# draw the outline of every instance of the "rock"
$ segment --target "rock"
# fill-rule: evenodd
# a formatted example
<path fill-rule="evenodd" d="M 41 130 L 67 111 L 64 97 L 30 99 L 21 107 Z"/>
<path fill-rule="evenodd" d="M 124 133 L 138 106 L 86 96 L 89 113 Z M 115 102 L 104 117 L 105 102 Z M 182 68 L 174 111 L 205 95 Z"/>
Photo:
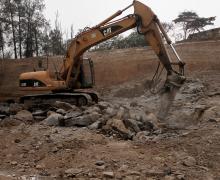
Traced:
<path fill-rule="evenodd" d="M 0 119 L 3 119 L 7 116 L 5 115 L 1 115 L 0 113 Z"/>
<path fill-rule="evenodd" d="M 51 126 L 56 126 L 60 125 L 61 121 L 65 118 L 60 114 L 54 113 L 52 114 L 47 118 L 43 121 L 43 125 L 44 124 Z"/>
<path fill-rule="evenodd" d="M 45 168 L 45 165 L 42 165 L 38 164 L 37 166 L 36 164 L 36 169 L 41 170 Z"/>
<path fill-rule="evenodd" d="M 103 110 L 108 109 L 106 108 L 110 107 L 109 103 L 102 101 L 101 102 L 97 102 L 99 103 L 97 104 L 100 109 Z"/>
<path fill-rule="evenodd" d="M 110 117 L 102 116 L 101 119 L 100 117 L 98 121 L 100 121 L 102 125 L 105 125 L 107 121 L 109 118 Z"/>
<path fill-rule="evenodd" d="M 132 175 L 137 176 L 141 176 L 141 173 L 138 171 L 131 171 L 131 170 L 127 172 L 126 175 Z"/>
<path fill-rule="evenodd" d="M 65 170 L 65 175 L 66 173 L 67 177 L 75 177 L 79 174 L 82 173 L 82 169 L 75 168 L 72 168 Z"/>
<path fill-rule="evenodd" d="M 130 104 L 131 107 L 135 107 L 139 105 L 138 104 L 137 101 L 132 101 Z"/>
<path fill-rule="evenodd" d="M 58 152 L 59 150 L 59 148 L 57 147 L 53 147 L 51 151 L 54 153 Z"/>
<path fill-rule="evenodd" d="M 68 111 L 64 117 L 64 119 L 69 119 L 78 117 L 83 115 L 83 113 L 79 111 L 75 110 L 70 110 L 72 111 Z"/>
<path fill-rule="evenodd" d="M 104 166 L 106 165 L 101 165 L 103 166 L 96 166 L 96 169 L 101 170 L 103 171 L 103 169 L 104 171 L 106 167 Z"/>
<path fill-rule="evenodd" d="M 132 134 L 125 126 L 122 120 L 116 119 L 112 119 L 112 122 L 111 120 L 110 125 L 112 128 L 113 129 L 119 132 L 119 133 L 122 137 L 130 139 L 133 135 Z"/>
<path fill-rule="evenodd" d="M 164 169 L 164 174 L 167 175 L 171 175 L 172 173 L 172 169 L 170 167 L 166 166 Z M 161 160 L 160 159 L 160 161 L 161 161 Z"/>
<path fill-rule="evenodd" d="M 191 166 L 195 166 L 197 163 L 194 157 L 189 156 L 187 157 L 183 160 L 183 165 L 191 167 Z"/>
<path fill-rule="evenodd" d="M 111 117 L 115 116 L 116 114 L 116 110 L 110 107 L 108 107 L 105 111 L 105 113 L 109 115 Z"/>
<path fill-rule="evenodd" d="M 34 120 L 38 122 L 42 121 L 47 118 L 44 116 L 34 116 Z"/>
<path fill-rule="evenodd" d="M 90 119 L 91 117 L 92 122 L 96 122 L 99 118 L 100 117 L 102 116 L 100 114 L 96 112 L 91 112 L 93 113 L 89 114 Z"/>
<path fill-rule="evenodd" d="M 15 103 L 11 103 L 13 104 L 10 104 L 9 109 L 10 114 L 14 115 L 18 113 L 20 111 L 24 109 L 24 106 L 20 104 Z"/>
<path fill-rule="evenodd" d="M 123 172 L 127 171 L 129 167 L 127 166 L 129 165 L 122 165 L 118 170 L 119 172 Z"/>
<path fill-rule="evenodd" d="M 195 79 L 191 80 L 187 80 L 189 81 L 186 83 L 185 84 L 180 90 L 182 94 L 199 94 L 204 93 L 205 89 L 205 87 L 199 79 Z"/>
<path fill-rule="evenodd" d="M 145 112 L 147 113 L 146 116 L 142 116 L 142 119 L 143 123 L 148 124 L 149 122 L 156 128 L 158 128 L 158 125 L 159 121 L 157 117 L 152 113 L 149 113 Z"/>
<path fill-rule="evenodd" d="M 47 112 L 47 117 L 48 117 L 53 114 L 58 114 L 55 112 L 50 110 L 50 111 Z"/>
<path fill-rule="evenodd" d="M 13 117 L 8 117 L 4 118 L 4 119 L 0 121 L 0 125 L 1 127 L 5 127 L 18 126 L 23 123 L 21 120 L 13 119 Z"/>
<path fill-rule="evenodd" d="M 141 131 L 139 127 L 139 125 L 142 123 L 132 119 L 125 119 L 124 122 L 127 128 L 131 129 L 133 132 L 137 133 Z"/>
<path fill-rule="evenodd" d="M 95 165 L 100 166 L 104 165 L 105 163 L 105 161 L 99 160 L 100 161 L 96 161 Z"/>
<path fill-rule="evenodd" d="M 58 101 L 57 101 L 53 104 L 56 108 L 61 109 L 63 109 L 67 111 L 72 109 L 73 110 L 77 109 L 78 108 L 74 105 L 69 104 L 69 103 Z"/>
<path fill-rule="evenodd" d="M 19 139 L 15 139 L 14 142 L 16 143 L 20 143 L 22 141 Z"/>
<path fill-rule="evenodd" d="M 9 164 L 16 166 L 18 164 L 17 161 L 13 161 Z"/>
<path fill-rule="evenodd" d="M 141 111 L 137 110 L 130 109 L 129 111 L 129 115 L 130 119 L 135 119 L 133 120 L 141 121 L 142 115 Z"/>
<path fill-rule="evenodd" d="M 164 180 L 174 180 L 177 179 L 173 176 L 170 176 L 166 175 L 164 178 Z"/>
<path fill-rule="evenodd" d="M 107 178 L 114 178 L 114 172 L 110 171 L 105 171 L 107 172 L 103 172 L 103 176 Z"/>
<path fill-rule="evenodd" d="M 123 119 L 125 111 L 126 110 L 122 107 L 120 107 L 115 117 L 115 118 L 119 119 Z"/>
<path fill-rule="evenodd" d="M 19 169 L 18 168 L 18 172 L 25 172 L 25 169 L 23 168 Z"/>
<path fill-rule="evenodd" d="M 139 142 L 143 143 L 149 140 L 150 139 L 149 134 L 150 136 L 150 132 L 148 131 L 140 131 L 142 132 L 138 132 L 133 138 L 133 140 Z"/>
<path fill-rule="evenodd" d="M 65 121 L 65 126 L 69 127 L 74 126 L 86 127 L 92 124 L 93 123 L 94 123 L 90 116 L 91 115 L 83 115 L 85 116 L 80 116 L 75 118 L 67 119 Z"/>
<path fill-rule="evenodd" d="M 184 174 L 180 174 L 176 176 L 178 180 L 185 180 L 186 179 Z"/>
<path fill-rule="evenodd" d="M 96 106 L 91 106 L 93 107 L 90 107 L 83 112 L 86 114 L 91 114 L 95 112 L 96 113 L 101 113 L 101 112 L 100 108 Z"/>
<path fill-rule="evenodd" d="M 43 169 L 40 173 L 39 171 L 39 175 L 42 176 L 50 176 L 50 173 L 48 171 L 44 170 Z"/>
<path fill-rule="evenodd" d="M 8 106 L 5 104 L 0 104 L 0 114 L 7 115 L 11 114 L 10 113 L 10 111 L 9 106 Z"/>
<path fill-rule="evenodd" d="M 201 120 L 208 122 L 206 121 L 210 121 L 210 119 L 216 119 L 220 117 L 220 106 L 214 106 L 210 108 L 204 111 L 204 112 L 201 119 L 203 119 Z"/>
<path fill-rule="evenodd" d="M 63 109 L 59 109 L 55 112 L 60 114 L 62 115 L 65 115 L 66 113 L 67 112 Z"/>
<path fill-rule="evenodd" d="M 95 130 L 98 129 L 102 127 L 102 122 L 101 121 L 97 121 L 92 124 L 87 127 L 91 130 Z"/>
<path fill-rule="evenodd" d="M 37 111 L 32 112 L 32 114 L 34 117 L 37 116 L 47 116 L 47 111 L 39 110 L 35 110 Z"/>
<path fill-rule="evenodd" d="M 26 110 L 21 110 L 23 111 L 19 111 L 14 117 L 14 119 L 20 120 L 24 122 L 33 122 L 33 117 L 32 113 Z"/>

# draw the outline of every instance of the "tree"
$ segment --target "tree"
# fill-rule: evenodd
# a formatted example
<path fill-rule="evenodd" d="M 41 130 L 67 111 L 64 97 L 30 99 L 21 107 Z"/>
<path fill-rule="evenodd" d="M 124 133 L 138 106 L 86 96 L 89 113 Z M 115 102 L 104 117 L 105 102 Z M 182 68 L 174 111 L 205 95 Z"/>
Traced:
<path fill-rule="evenodd" d="M 213 25 L 216 17 L 210 17 L 206 18 L 202 17 L 199 17 L 198 14 L 192 11 L 185 11 L 181 13 L 180 13 L 177 18 L 173 20 L 175 24 L 180 24 L 184 33 L 184 39 L 186 39 L 187 38 L 189 33 L 194 33 L 196 31 L 204 30 L 204 27 L 208 25 Z"/>
<path fill-rule="evenodd" d="M 44 50 L 43 49 L 44 44 L 45 46 L 44 39 L 45 35 L 43 30 L 49 26 L 48 22 L 44 16 L 43 11 L 45 8 L 44 0 L 1 0 L 0 3 L 0 49 L 3 53 L 4 49 L 11 50 L 13 47 L 15 59 L 18 53 L 20 58 L 24 57 L 23 56 L 27 57 L 31 57 L 35 55 L 38 56 L 42 54 Z"/>
<path fill-rule="evenodd" d="M 7 30 L 11 35 L 12 33 L 12 40 L 8 42 L 10 44 L 8 45 L 13 44 L 14 54 L 14 58 L 17 59 L 17 39 L 16 37 L 17 33 L 16 28 L 17 30 L 16 24 L 17 26 L 16 17 L 16 8 L 14 0 L 3 0 L 1 1 L 2 19 L 5 24 L 5 26 Z"/>
<path fill-rule="evenodd" d="M 162 22 L 162 25 L 166 33 L 168 33 L 172 30 L 174 29 L 174 24 L 172 23 L 166 22 Z"/>
<path fill-rule="evenodd" d="M 191 22 L 190 25 L 192 31 L 195 32 L 195 31 L 200 32 L 202 29 L 202 31 L 205 30 L 204 27 L 210 25 L 214 25 L 213 21 L 215 21 L 216 17 L 210 17 L 206 18 L 202 17 L 203 18 L 198 18 L 194 20 L 196 21 Z"/>
<path fill-rule="evenodd" d="M 44 1 L 42 0 L 26 0 L 25 3 L 25 14 L 26 24 L 25 51 L 25 56 L 28 57 L 33 57 L 34 51 L 37 56 L 39 55 L 39 42 L 43 33 L 43 31 L 44 27 L 48 25 L 48 23 L 45 18 L 42 12 L 43 12 L 44 8 L 45 8 Z"/>
<path fill-rule="evenodd" d="M 63 35 L 60 22 L 59 21 L 59 16 L 58 12 L 56 12 L 55 27 L 54 29 L 50 31 L 49 35 L 50 41 L 50 45 L 51 53 L 54 55 L 63 55 L 65 50 L 65 44 L 63 42 Z"/>

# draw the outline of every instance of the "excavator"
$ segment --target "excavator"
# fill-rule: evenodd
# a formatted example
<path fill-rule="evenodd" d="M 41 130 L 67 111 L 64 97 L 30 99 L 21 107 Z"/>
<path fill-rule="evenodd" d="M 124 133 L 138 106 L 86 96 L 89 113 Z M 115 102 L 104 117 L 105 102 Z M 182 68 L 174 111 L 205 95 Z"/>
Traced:
<path fill-rule="evenodd" d="M 44 94 L 37 94 L 27 95 L 20 98 L 20 102 L 34 102 L 39 104 L 56 100 L 60 100 L 80 106 L 88 105 L 91 102 L 98 102 L 98 94 L 88 89 L 93 87 L 94 83 L 94 69 L 92 60 L 89 58 L 84 58 L 83 56 L 86 51 L 92 47 L 126 31 L 136 27 L 139 34 L 144 36 L 146 41 L 152 48 L 158 57 L 160 62 L 165 69 L 167 74 L 165 84 L 168 87 L 179 87 L 185 81 L 184 72 L 184 67 L 185 63 L 181 60 L 158 18 L 150 8 L 144 4 L 136 0 L 134 0 L 132 4 L 125 8 L 118 11 L 97 25 L 91 28 L 87 28 L 82 32 L 78 34 L 75 38 L 71 40 L 64 59 L 63 64 L 59 72 L 53 74 L 50 70 L 22 73 L 19 77 L 19 90 L 35 92 L 50 91 L 50 93 Z M 134 8 L 134 13 L 121 18 L 115 19 L 125 11 L 132 7 Z M 167 50 L 167 44 L 170 46 L 175 56 L 175 62 L 172 62 Z"/>

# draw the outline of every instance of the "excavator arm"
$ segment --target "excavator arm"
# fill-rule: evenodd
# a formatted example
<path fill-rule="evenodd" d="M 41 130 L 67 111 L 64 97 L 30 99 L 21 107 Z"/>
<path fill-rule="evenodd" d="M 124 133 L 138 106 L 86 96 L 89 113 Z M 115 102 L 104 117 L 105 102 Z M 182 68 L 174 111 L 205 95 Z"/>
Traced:
<path fill-rule="evenodd" d="M 164 30 L 159 20 L 150 8 L 138 1 L 134 1 L 133 3 L 124 9 L 117 12 L 93 28 L 89 28 L 84 31 L 78 35 L 74 38 L 69 46 L 66 56 L 64 60 L 64 65 L 61 71 L 62 77 L 66 82 L 66 85 L 70 88 L 75 84 L 79 75 L 80 71 L 80 66 L 82 62 L 82 57 L 83 53 L 91 47 L 109 39 L 126 31 L 135 27 L 137 28 L 139 34 L 144 35 L 146 42 L 151 45 L 153 50 L 154 50 L 160 61 L 166 69 L 168 76 L 176 74 L 175 78 L 170 79 L 177 81 L 173 84 L 178 84 L 184 80 L 183 73 L 184 63 L 180 59 L 173 46 L 170 40 Z M 178 61 L 177 63 L 172 63 L 166 49 L 164 41 L 162 35 L 164 36 L 168 44 L 170 45 L 176 56 Z M 112 20 L 123 13 L 126 10 L 132 6 L 134 7 L 134 14 L 129 15 L 123 18 L 113 21 Z M 179 73 L 173 70 L 172 65 L 178 65 L 180 69 Z"/>

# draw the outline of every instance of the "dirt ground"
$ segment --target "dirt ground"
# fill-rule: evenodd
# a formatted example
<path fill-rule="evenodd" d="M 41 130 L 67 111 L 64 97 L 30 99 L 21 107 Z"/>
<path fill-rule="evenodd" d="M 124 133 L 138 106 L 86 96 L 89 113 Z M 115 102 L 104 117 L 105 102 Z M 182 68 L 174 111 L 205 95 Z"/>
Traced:
<path fill-rule="evenodd" d="M 167 119 L 166 123 L 170 124 L 169 128 L 159 128 L 147 135 L 137 134 L 131 139 L 125 139 L 117 136 L 115 132 L 108 134 L 99 129 L 92 130 L 86 127 L 70 127 L 50 126 L 46 125 L 41 122 L 24 123 L 10 122 L 0 124 L 0 180 L 9 179 L 80 179 L 122 179 L 131 180 L 141 179 L 158 180 L 163 179 L 168 180 L 183 179 L 216 180 L 220 179 L 220 71 L 220 67 L 203 68 L 198 63 L 199 71 L 190 71 L 186 82 L 178 92 Z M 160 95 L 154 95 L 150 94 L 146 85 L 146 78 L 137 78 L 135 80 L 126 82 L 120 85 L 97 88 L 100 92 L 102 96 L 102 100 L 111 104 L 117 109 L 124 107 L 135 108 L 139 110 L 143 109 L 154 114 L 158 114 L 158 108 L 160 105 Z M 215 63 L 219 65 L 219 56 Z"/>

